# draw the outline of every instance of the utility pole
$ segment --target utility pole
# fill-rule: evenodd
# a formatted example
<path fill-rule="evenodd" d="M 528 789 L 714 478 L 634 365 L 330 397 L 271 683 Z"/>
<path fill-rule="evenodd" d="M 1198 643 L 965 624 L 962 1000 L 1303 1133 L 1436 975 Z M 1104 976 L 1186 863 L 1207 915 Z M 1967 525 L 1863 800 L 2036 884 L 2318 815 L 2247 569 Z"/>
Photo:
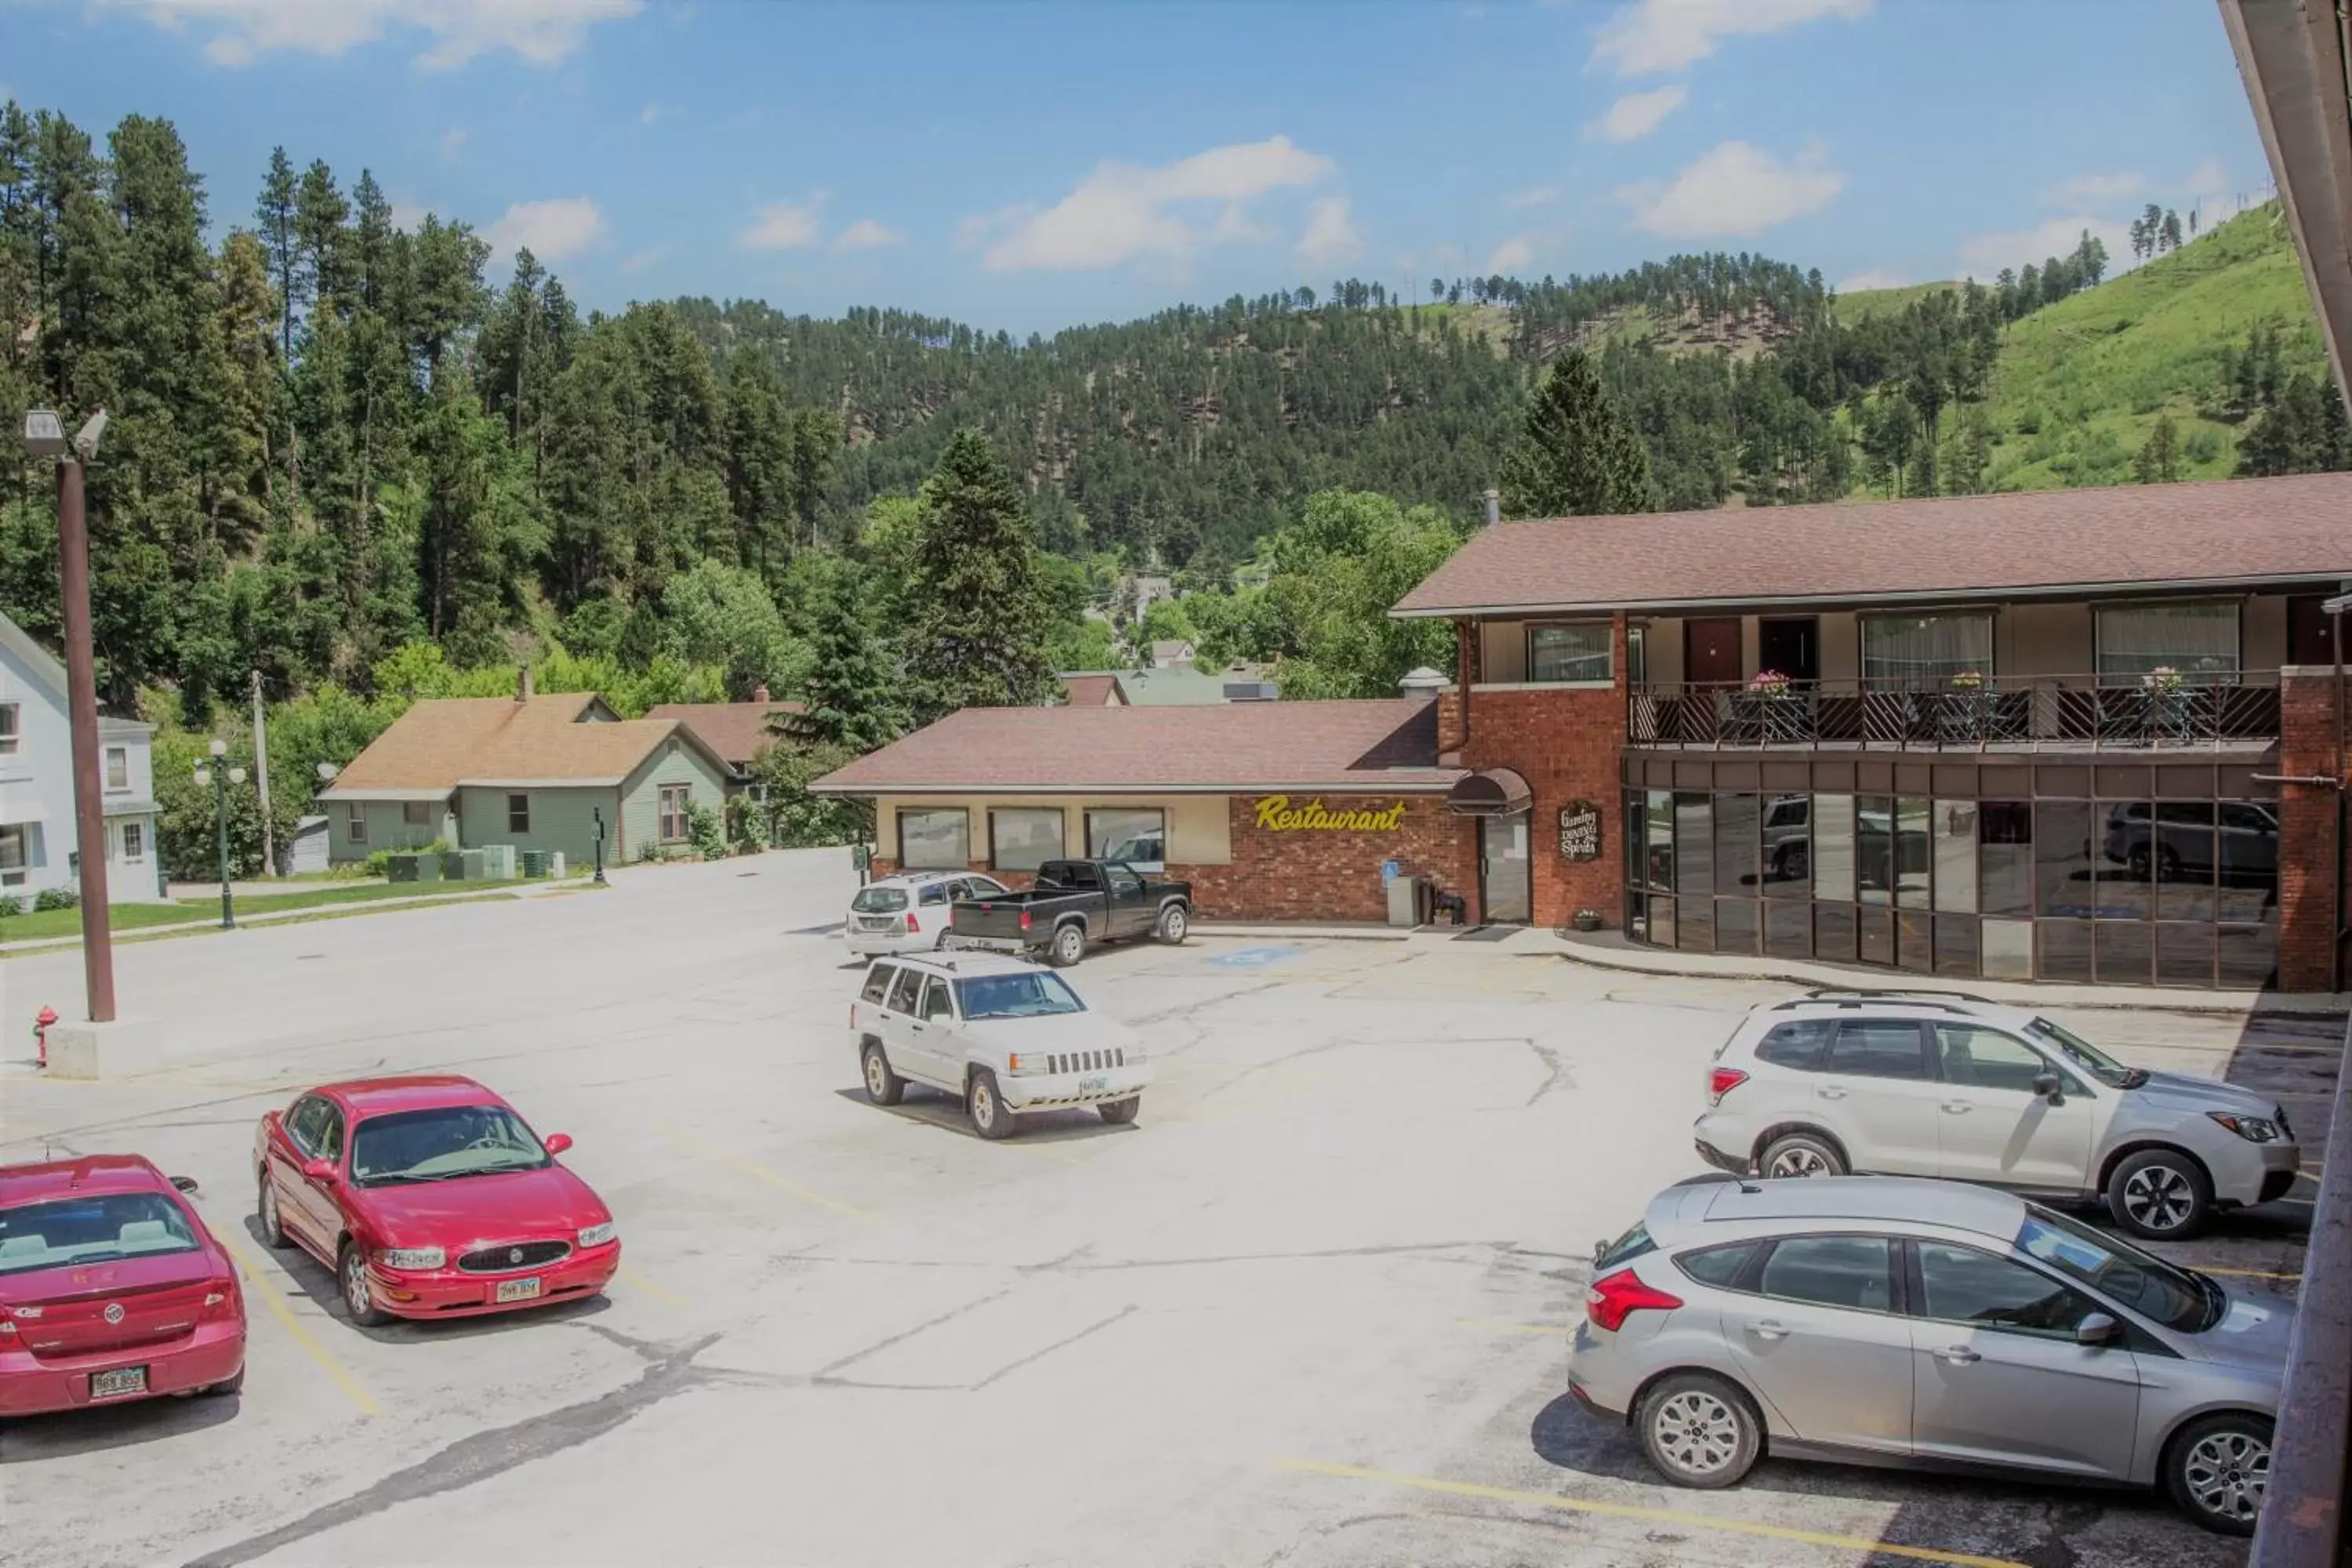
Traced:
<path fill-rule="evenodd" d="M 256 669 L 251 672 L 252 721 L 257 784 L 260 812 L 263 849 L 262 875 L 267 878 L 276 876 L 266 742 L 266 731 L 261 673 Z"/>

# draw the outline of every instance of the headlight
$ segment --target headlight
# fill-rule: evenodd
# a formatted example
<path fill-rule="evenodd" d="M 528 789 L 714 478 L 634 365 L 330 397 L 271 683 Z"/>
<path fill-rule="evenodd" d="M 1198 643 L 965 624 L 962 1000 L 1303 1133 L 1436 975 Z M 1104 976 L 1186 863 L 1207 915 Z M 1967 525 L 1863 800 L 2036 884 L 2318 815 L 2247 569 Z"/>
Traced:
<path fill-rule="evenodd" d="M 584 1249 L 601 1246 L 612 1240 L 616 1233 L 616 1224 L 609 1219 L 604 1222 L 578 1230 L 576 1237 L 576 1246 Z"/>
<path fill-rule="evenodd" d="M 2209 1112 L 2209 1118 L 2250 1142 L 2263 1143 L 2276 1140 L 2281 1134 L 2274 1121 L 2263 1118 L 2240 1116 L 2229 1113 Z"/>
<path fill-rule="evenodd" d="M 1046 1054 L 1034 1053 L 1012 1053 L 1007 1059 L 1010 1072 L 1014 1075 L 1037 1074 L 1050 1071 L 1050 1061 Z"/>
<path fill-rule="evenodd" d="M 375 1258 L 379 1264 L 389 1268 L 409 1270 L 427 1270 L 442 1268 L 446 1261 L 446 1252 L 442 1247 L 379 1248 Z"/>

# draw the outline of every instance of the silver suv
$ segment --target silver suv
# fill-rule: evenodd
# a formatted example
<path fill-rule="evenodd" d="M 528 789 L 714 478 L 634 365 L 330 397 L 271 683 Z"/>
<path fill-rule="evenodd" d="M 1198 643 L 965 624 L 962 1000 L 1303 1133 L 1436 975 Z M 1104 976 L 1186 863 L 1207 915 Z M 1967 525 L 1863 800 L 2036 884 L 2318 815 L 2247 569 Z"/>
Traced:
<path fill-rule="evenodd" d="M 1659 1194 L 1641 1224 L 1598 1251 L 1567 1374 L 1571 1394 L 1591 1411 L 1632 1424 L 1653 1465 L 1676 1485 L 1729 1487 L 1765 1455 L 1906 1466 L 1997 1468 L 2113 1483 L 2161 1486 L 2196 1521 L 2226 1533 L 2251 1534 L 2263 1497 L 2294 1303 L 2164 1262 L 2116 1237 L 2005 1194 L 1958 1184 L 1879 1177 L 1770 1183 L 1702 1176 Z"/>
<path fill-rule="evenodd" d="M 1707 1075 L 1706 1108 L 1694 1124 L 1697 1152 L 1724 1171 L 1779 1177 L 1867 1173 L 1934 1176 L 1990 1184 L 2060 1201 L 2105 1201 L 2118 1222 L 2141 1237 L 2171 1240 L 2196 1233 L 2213 1209 L 2275 1200 L 2294 1184 L 2301 1156 L 2284 1110 L 2271 1098 L 2212 1079 L 2126 1067 L 2036 1012 L 1958 997 L 1921 994 L 1819 992 L 1753 1010 L 1718 1053 Z"/>

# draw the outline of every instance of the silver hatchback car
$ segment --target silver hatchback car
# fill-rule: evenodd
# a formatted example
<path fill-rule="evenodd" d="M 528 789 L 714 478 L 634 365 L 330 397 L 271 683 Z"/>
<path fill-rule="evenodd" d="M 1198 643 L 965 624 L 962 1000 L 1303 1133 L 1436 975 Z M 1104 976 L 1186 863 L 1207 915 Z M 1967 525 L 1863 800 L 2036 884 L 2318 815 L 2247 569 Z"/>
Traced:
<path fill-rule="evenodd" d="M 2263 1497 L 2294 1303 L 2220 1283 L 2075 1220 L 2006 1194 L 1952 1182 L 1870 1177 L 1764 1182 L 1724 1178 L 1682 1184 L 1657 1195 L 1641 1224 L 1599 1250 L 1569 1367 L 1570 1392 L 1587 1408 L 1633 1426 L 1652 1463 L 1673 1483 L 1706 1489 L 1733 1485 L 1765 1454 L 1902 1466 L 1985 1468 L 2163 1489 L 2196 1521 L 2224 1533 L 2251 1534 Z"/>

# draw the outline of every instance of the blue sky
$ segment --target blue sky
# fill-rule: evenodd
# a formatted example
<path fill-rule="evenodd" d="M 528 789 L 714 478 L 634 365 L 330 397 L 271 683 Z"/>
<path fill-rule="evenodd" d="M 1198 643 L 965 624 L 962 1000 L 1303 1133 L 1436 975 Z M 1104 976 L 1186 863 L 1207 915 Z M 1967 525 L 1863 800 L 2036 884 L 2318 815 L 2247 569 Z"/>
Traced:
<path fill-rule="evenodd" d="M 1405 293 L 1434 274 L 1607 271 L 1685 249 L 1759 250 L 1853 286 L 1979 274 L 2063 250 L 2089 226 L 2125 260 L 2124 226 L 2147 200 L 2214 214 L 2269 190 L 2260 143 L 2211 0 L 1571 0 L 1568 3 L 886 4 L 863 7 L 760 0 L 36 0 L 0 9 L 0 90 L 100 132 L 131 111 L 174 120 L 207 182 L 215 226 L 246 223 L 271 146 L 329 162 L 346 186 L 367 165 L 401 209 L 466 219 L 504 247 L 529 243 L 589 307 L 686 293 L 761 298 L 792 313 L 890 304 L 1024 332 L 1356 275 Z"/>

